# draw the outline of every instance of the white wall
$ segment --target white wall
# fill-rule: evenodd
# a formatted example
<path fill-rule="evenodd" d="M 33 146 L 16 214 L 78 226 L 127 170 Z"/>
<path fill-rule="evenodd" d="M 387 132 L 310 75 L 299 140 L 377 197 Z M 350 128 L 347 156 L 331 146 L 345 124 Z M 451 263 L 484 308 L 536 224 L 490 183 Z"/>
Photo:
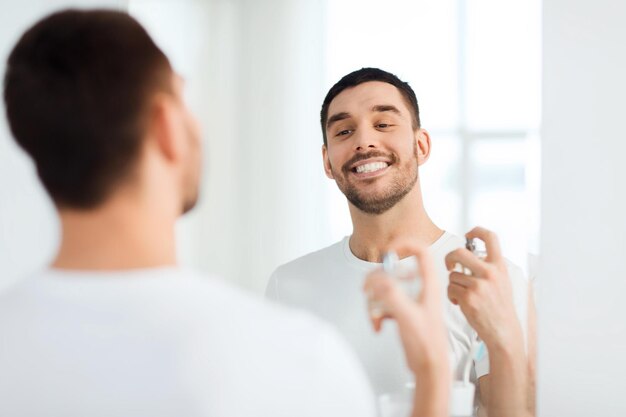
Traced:
<path fill-rule="evenodd" d="M 40 184 L 33 166 L 28 158 L 16 145 L 10 134 L 6 119 L 3 99 L 0 105 L 0 288 L 4 287 L 19 277 L 41 267 L 50 259 L 53 254 L 59 239 L 58 223 L 51 203 Z M 22 33 L 38 19 L 55 10 L 68 7 L 111 7 L 123 9 L 127 7 L 127 0 L 78 0 L 74 1 L 52 0 L 31 0 L 27 2 L 3 1 L 0 4 L 0 74 L 4 75 L 8 55 Z"/>
<path fill-rule="evenodd" d="M 326 180 L 323 173 L 321 154 L 322 137 L 318 122 L 319 109 L 325 92 L 324 85 L 323 38 L 324 10 L 322 1 L 257 0 L 130 0 L 130 13 L 143 23 L 187 81 L 186 95 L 203 128 L 205 144 L 205 170 L 202 199 L 197 208 L 179 223 L 179 255 L 182 263 L 210 273 L 215 273 L 257 293 L 262 293 L 273 269 L 280 264 L 330 243 L 331 226 L 326 214 L 325 195 Z"/>
<path fill-rule="evenodd" d="M 539 416 L 602 416 L 626 416 L 626 301 L 626 137 L 624 126 L 626 89 L 626 2 L 619 0 L 544 0 L 543 107 L 543 132 L 542 259 L 538 289 L 539 323 Z"/>

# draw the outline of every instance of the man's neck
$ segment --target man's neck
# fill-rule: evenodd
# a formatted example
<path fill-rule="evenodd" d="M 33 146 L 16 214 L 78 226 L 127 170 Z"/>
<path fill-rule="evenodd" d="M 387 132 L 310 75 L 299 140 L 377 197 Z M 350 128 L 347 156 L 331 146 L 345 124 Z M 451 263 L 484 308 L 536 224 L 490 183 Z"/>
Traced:
<path fill-rule="evenodd" d="M 379 215 L 366 214 L 350 204 L 350 209 L 353 225 L 353 233 L 350 239 L 350 249 L 357 258 L 372 262 L 381 262 L 383 255 L 390 243 L 397 239 L 409 239 L 428 246 L 435 242 L 444 232 L 434 224 L 426 212 L 423 204 L 419 182 L 417 182 L 414 188 L 399 202 L 393 207 L 384 213 Z"/>
<path fill-rule="evenodd" d="M 156 205 L 149 207 L 136 201 L 110 201 L 97 209 L 84 211 L 63 209 L 59 211 L 62 229 L 62 239 L 60 249 L 51 267 L 62 269 L 95 270 L 122 270 L 171 266 L 176 264 L 174 224 L 176 220 L 176 214 L 155 210 Z"/>

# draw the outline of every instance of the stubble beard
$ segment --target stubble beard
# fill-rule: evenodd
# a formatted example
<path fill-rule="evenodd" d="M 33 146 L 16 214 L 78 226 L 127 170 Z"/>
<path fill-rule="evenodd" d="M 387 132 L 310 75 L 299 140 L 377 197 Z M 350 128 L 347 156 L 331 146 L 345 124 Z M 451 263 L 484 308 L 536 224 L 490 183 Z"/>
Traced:
<path fill-rule="evenodd" d="M 351 204 L 364 213 L 372 215 L 380 215 L 392 208 L 406 196 L 414 187 L 418 179 L 417 144 L 414 144 L 414 159 L 409 160 L 400 170 L 393 179 L 388 187 L 381 193 L 375 194 L 361 191 L 358 186 L 349 180 L 350 170 L 346 168 L 355 162 L 352 160 L 345 164 L 341 172 L 335 172 L 333 168 L 333 175 L 340 190 L 346 197 Z M 379 156 L 384 155 L 379 152 L 372 152 L 364 155 L 357 159 L 366 159 L 375 156 Z M 398 157 L 394 154 L 389 155 L 391 161 L 397 161 Z M 395 163 L 390 166 L 395 167 Z M 374 179 L 371 181 L 376 181 L 379 179 Z"/>

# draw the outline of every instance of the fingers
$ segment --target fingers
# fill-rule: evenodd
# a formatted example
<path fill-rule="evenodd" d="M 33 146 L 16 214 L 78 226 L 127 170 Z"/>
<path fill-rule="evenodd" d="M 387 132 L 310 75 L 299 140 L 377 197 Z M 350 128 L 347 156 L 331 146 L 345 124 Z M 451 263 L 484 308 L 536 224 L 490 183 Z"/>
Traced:
<path fill-rule="evenodd" d="M 369 273 L 364 284 L 364 290 L 369 297 L 373 299 L 379 300 L 384 302 L 389 301 L 393 301 L 393 299 L 401 296 L 402 295 L 394 283 L 382 269 L 376 269 Z"/>
<path fill-rule="evenodd" d="M 460 286 L 464 288 L 469 289 L 476 288 L 478 282 L 476 277 L 469 276 L 465 274 L 456 272 L 452 272 L 450 275 L 450 283 Z"/>
<path fill-rule="evenodd" d="M 394 241 L 390 245 L 389 250 L 393 250 L 401 257 L 414 256 L 417 260 L 420 278 L 422 279 L 422 289 L 418 297 L 418 301 L 423 302 L 428 299 L 433 300 L 439 298 L 438 282 L 433 261 L 427 247 L 409 240 L 403 239 Z"/>
<path fill-rule="evenodd" d="M 456 305 L 459 305 L 460 302 L 465 299 L 468 289 L 460 285 L 455 284 L 451 284 L 448 286 L 447 293 L 448 297 L 451 302 Z"/>
<path fill-rule="evenodd" d="M 388 315 L 384 315 L 384 316 L 376 318 L 371 319 L 373 327 L 375 331 L 375 332 L 379 332 L 382 328 L 383 323 L 386 319 L 390 319 L 394 318 Z"/>
<path fill-rule="evenodd" d="M 448 297 L 453 304 L 458 305 L 464 301 L 470 291 L 474 291 L 478 286 L 479 281 L 475 277 L 469 276 L 463 273 L 453 272 L 450 275 L 450 283 L 448 287 Z"/>
<path fill-rule="evenodd" d="M 466 315 L 470 312 L 475 312 L 475 303 L 484 298 L 480 295 L 485 291 L 481 286 L 486 282 L 472 277 L 464 276 L 464 274 L 458 274 L 451 278 L 451 282 L 448 287 L 448 297 L 453 304 L 461 306 L 463 311 Z"/>
<path fill-rule="evenodd" d="M 456 265 L 458 263 L 470 269 L 475 276 L 486 276 L 486 264 L 468 250 L 464 248 L 459 248 L 449 253 L 445 258 L 446 267 L 449 271 L 454 270 Z"/>
<path fill-rule="evenodd" d="M 370 301 L 382 304 L 381 309 L 385 309 L 379 316 L 371 316 L 373 326 L 378 331 L 384 318 L 391 318 L 396 316 L 406 310 L 411 308 L 413 301 L 409 299 L 407 295 L 398 288 L 397 284 L 384 273 L 380 268 L 369 273 L 364 284 L 364 289 Z"/>
<path fill-rule="evenodd" d="M 373 301 L 383 303 L 385 312 L 376 317 L 371 317 L 372 324 L 376 332 L 380 330 L 385 319 L 392 318 L 401 323 L 410 323 L 414 322 L 416 314 L 420 314 L 418 304 L 423 305 L 430 312 L 439 312 L 438 306 L 442 301 L 437 277 L 433 261 L 427 247 L 409 240 L 404 239 L 393 241 L 387 250 L 396 252 L 401 257 L 414 256 L 417 261 L 421 283 L 421 290 L 416 300 L 410 299 L 382 269 L 378 269 L 369 273 L 364 285 L 364 290 Z"/>
<path fill-rule="evenodd" d="M 498 262 L 502 260 L 502 256 L 499 241 L 497 235 L 493 232 L 487 229 L 480 227 L 476 227 L 469 232 L 465 236 L 470 239 L 474 238 L 478 238 L 484 242 L 485 242 L 487 253 L 487 262 Z"/>
<path fill-rule="evenodd" d="M 383 317 L 378 317 L 374 318 L 371 318 L 372 325 L 375 331 L 378 332 L 381 330 L 382 326 Z"/>
<path fill-rule="evenodd" d="M 390 280 L 388 280 L 382 270 L 376 270 L 368 274 L 362 290 L 367 294 L 368 302 L 369 304 L 374 300 L 376 300 L 380 293 L 389 291 L 389 289 L 383 288 L 391 284 L 385 282 Z M 384 317 L 372 311 L 372 307 L 368 305 L 370 321 L 375 331 L 379 332 L 382 326 L 382 321 Z"/>

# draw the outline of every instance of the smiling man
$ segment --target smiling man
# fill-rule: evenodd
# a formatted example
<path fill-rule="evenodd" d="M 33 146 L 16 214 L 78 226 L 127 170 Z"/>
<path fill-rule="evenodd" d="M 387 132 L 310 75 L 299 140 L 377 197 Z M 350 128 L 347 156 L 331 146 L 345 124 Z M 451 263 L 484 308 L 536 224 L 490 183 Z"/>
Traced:
<path fill-rule="evenodd" d="M 409 238 L 430 247 L 442 288 L 448 287 L 448 273 L 444 259 L 447 254 L 464 246 L 465 240 L 441 229 L 431 220 L 424 207 L 420 183 L 419 167 L 428 161 L 431 150 L 431 139 L 428 132 L 421 127 L 417 99 L 411 87 L 394 75 L 376 68 L 364 68 L 345 76 L 330 89 L 322 105 L 321 121 L 324 143 L 322 148 L 324 167 L 327 177 L 334 180 L 348 201 L 354 232 L 334 245 L 304 256 L 278 268 L 271 277 L 267 290 L 267 296 L 285 304 L 305 308 L 334 324 L 352 344 L 366 368 L 377 394 L 400 391 L 412 381 L 412 376 L 405 364 L 394 323 L 378 324 L 379 335 L 373 331 L 368 320 L 366 301 L 360 291 L 365 273 L 380 265 L 384 249 L 396 238 Z M 452 364 L 456 378 L 460 378 L 476 334 L 459 308 L 447 301 L 444 306 Z M 526 320 L 526 281 L 520 270 L 509 265 L 516 313 L 524 329 Z M 472 375 L 479 381 L 481 392 L 488 390 L 489 359 L 486 355 L 474 363 Z"/>

